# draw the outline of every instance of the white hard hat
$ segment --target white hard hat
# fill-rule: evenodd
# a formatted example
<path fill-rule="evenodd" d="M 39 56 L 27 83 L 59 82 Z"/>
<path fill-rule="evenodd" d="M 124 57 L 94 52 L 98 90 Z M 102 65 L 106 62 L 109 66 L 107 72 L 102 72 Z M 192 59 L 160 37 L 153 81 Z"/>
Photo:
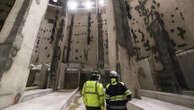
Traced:
<path fill-rule="evenodd" d="M 110 73 L 110 77 L 118 77 L 118 73 L 115 71 L 111 71 Z"/>

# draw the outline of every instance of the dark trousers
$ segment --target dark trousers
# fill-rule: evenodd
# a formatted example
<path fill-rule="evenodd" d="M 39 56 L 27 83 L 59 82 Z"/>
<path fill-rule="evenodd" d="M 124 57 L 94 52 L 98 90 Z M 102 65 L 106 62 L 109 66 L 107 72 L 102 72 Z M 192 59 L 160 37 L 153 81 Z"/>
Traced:
<path fill-rule="evenodd" d="M 112 109 L 108 108 L 105 110 L 127 110 L 127 108 L 123 109 Z"/>
<path fill-rule="evenodd" d="M 121 108 L 111 108 L 108 106 L 107 105 L 106 110 L 127 110 L 127 107 Z"/>
<path fill-rule="evenodd" d="M 99 107 L 87 107 L 86 105 L 86 110 L 101 110 L 101 108 Z"/>

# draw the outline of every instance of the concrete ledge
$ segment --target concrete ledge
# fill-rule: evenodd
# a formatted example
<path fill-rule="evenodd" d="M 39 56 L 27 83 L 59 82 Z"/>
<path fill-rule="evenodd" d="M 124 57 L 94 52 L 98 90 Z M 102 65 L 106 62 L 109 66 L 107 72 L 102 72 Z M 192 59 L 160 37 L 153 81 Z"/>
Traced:
<path fill-rule="evenodd" d="M 183 95 L 177 94 L 167 93 L 154 91 L 148 90 L 142 90 L 140 91 L 142 96 L 148 97 L 164 101 L 175 104 L 184 106 L 192 108 L 194 108 L 194 97 L 190 96 Z"/>
<path fill-rule="evenodd" d="M 144 109 L 136 105 L 129 102 L 127 106 L 128 110 L 144 110 Z"/>
<path fill-rule="evenodd" d="M 37 86 L 32 86 L 34 87 L 29 87 L 25 88 L 25 91 L 35 90 L 36 89 L 41 89 Z"/>
<path fill-rule="evenodd" d="M 44 96 L 38 97 L 28 101 L 14 105 L 4 109 L 2 110 L 32 110 L 30 109 L 37 110 L 62 110 L 65 105 L 69 104 L 69 102 L 76 93 L 77 93 L 78 89 L 74 90 L 62 90 L 56 91 Z"/>
<path fill-rule="evenodd" d="M 19 103 L 27 101 L 41 96 L 47 95 L 53 92 L 53 90 L 51 89 L 36 89 L 38 90 L 34 90 L 26 91 L 20 100 Z"/>
<path fill-rule="evenodd" d="M 62 106 L 60 110 L 65 110 L 65 108 L 69 105 L 70 105 L 71 102 L 76 94 L 79 90 L 77 87 L 77 89 L 73 91 L 71 95 L 67 100 L 63 107 Z"/>
<path fill-rule="evenodd" d="M 193 96 L 194 98 L 194 91 L 183 91 L 183 94 L 186 95 Z"/>

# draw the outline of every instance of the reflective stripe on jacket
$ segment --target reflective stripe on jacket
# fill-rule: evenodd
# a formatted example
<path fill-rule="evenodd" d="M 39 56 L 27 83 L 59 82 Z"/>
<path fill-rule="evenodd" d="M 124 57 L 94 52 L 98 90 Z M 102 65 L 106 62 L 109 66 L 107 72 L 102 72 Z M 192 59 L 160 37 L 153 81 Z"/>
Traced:
<path fill-rule="evenodd" d="M 128 100 L 127 97 L 128 96 L 132 94 L 132 92 L 127 88 L 123 82 L 118 82 L 118 84 L 114 85 L 109 84 L 106 86 L 106 90 L 105 99 L 112 102 L 117 101 L 123 101 Z M 118 86 L 119 83 L 120 86 Z M 118 91 L 115 91 L 116 90 Z"/>
<path fill-rule="evenodd" d="M 82 98 L 84 102 L 85 105 L 89 107 L 97 107 L 104 106 L 104 89 L 102 84 L 96 81 L 87 81 L 84 85 L 82 91 Z"/>

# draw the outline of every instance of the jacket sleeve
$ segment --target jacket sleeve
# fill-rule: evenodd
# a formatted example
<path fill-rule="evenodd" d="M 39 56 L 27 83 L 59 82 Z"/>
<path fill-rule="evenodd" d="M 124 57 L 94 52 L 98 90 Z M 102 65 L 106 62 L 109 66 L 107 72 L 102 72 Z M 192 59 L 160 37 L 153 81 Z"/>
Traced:
<path fill-rule="evenodd" d="M 99 84 L 98 90 L 99 98 L 99 99 L 101 106 L 104 106 L 104 89 L 102 84 Z"/>
<path fill-rule="evenodd" d="M 128 101 L 132 100 L 132 92 L 128 89 L 126 85 L 124 85 L 125 93 L 123 94 L 127 97 Z"/>
<path fill-rule="evenodd" d="M 107 104 L 109 104 L 110 100 L 109 89 L 108 91 L 109 83 L 106 87 L 105 97 L 106 103 Z"/>

